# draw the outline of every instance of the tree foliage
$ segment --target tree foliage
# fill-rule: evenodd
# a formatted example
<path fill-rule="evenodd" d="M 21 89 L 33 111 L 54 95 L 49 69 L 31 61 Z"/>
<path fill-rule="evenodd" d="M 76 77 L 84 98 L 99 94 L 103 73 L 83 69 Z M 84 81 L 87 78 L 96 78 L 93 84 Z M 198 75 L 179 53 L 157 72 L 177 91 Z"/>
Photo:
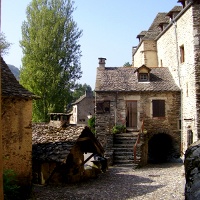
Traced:
<path fill-rule="evenodd" d="M 4 33 L 1 32 L 0 35 L 0 51 L 1 55 L 3 55 L 7 54 L 9 49 L 11 45 L 12 44 L 7 41 L 5 36 Z"/>
<path fill-rule="evenodd" d="M 122 66 L 125 67 L 131 67 L 132 65 L 128 62 L 127 62 Z"/>
<path fill-rule="evenodd" d="M 20 83 L 25 87 L 42 98 L 40 100 L 34 101 L 33 108 L 33 121 L 48 121 L 47 113 L 51 112 L 63 112 L 65 107 L 68 103 L 70 96 L 70 90 L 75 87 L 75 82 L 81 77 L 82 71 L 81 73 L 80 58 L 81 54 L 79 40 L 82 34 L 82 31 L 78 29 L 77 25 L 73 19 L 72 15 L 74 11 L 74 2 L 67 0 L 32 0 L 28 7 L 26 12 L 27 20 L 22 23 L 22 39 L 20 43 L 23 52 L 22 65 L 20 76 Z"/>
<path fill-rule="evenodd" d="M 90 85 L 85 84 L 81 85 L 83 84 L 77 84 L 73 92 L 72 93 L 72 101 L 75 101 L 80 97 L 85 94 L 86 91 L 91 91 L 92 93 L 92 89 Z"/>

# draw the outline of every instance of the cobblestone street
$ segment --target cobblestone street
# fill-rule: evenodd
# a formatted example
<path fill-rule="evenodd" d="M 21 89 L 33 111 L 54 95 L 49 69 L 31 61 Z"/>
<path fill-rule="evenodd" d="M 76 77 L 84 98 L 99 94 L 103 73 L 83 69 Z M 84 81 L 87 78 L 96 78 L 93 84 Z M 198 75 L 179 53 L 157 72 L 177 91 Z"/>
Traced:
<path fill-rule="evenodd" d="M 91 200 L 133 200 L 185 200 L 184 193 L 185 180 L 184 173 L 184 168 L 183 164 L 179 163 L 169 163 L 166 164 L 149 165 L 143 168 L 134 170 L 130 168 L 114 167 L 110 167 L 108 171 L 104 174 L 102 174 L 96 179 L 88 180 L 88 181 L 76 184 L 71 184 L 63 186 L 34 186 L 33 191 L 33 195 L 32 199 L 41 200 L 74 200 L 78 199 Z"/>

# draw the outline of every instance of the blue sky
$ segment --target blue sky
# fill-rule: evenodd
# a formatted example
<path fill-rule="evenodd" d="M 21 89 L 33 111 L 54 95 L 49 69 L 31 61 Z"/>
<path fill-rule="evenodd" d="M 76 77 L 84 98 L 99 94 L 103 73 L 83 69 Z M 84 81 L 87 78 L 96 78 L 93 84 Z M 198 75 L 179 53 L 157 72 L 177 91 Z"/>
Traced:
<path fill-rule="evenodd" d="M 144 1 L 129 0 L 75 0 L 75 5 L 76 9 L 72 16 L 77 23 L 79 29 L 83 30 L 83 35 L 80 40 L 82 54 L 81 61 L 81 68 L 83 72 L 82 78 L 78 82 L 82 84 L 86 83 L 94 89 L 95 85 L 96 69 L 98 66 L 98 58 L 103 57 L 107 58 L 106 62 L 106 66 L 111 67 L 117 67 L 122 66 L 126 62 L 131 62 L 132 46 L 138 46 L 138 39 L 135 37 L 143 30 L 147 30 L 158 12 L 169 12 L 174 6 L 182 4 L 177 3 L 177 0 L 142 0 Z M 13 43 L 7 55 L 3 57 L 7 64 L 11 64 L 19 68 L 21 67 L 22 50 L 19 46 L 19 41 L 21 38 L 21 26 L 23 21 L 26 20 L 26 7 L 32 0 L 2 0 L 1 30 L 6 36 L 8 42 Z"/>

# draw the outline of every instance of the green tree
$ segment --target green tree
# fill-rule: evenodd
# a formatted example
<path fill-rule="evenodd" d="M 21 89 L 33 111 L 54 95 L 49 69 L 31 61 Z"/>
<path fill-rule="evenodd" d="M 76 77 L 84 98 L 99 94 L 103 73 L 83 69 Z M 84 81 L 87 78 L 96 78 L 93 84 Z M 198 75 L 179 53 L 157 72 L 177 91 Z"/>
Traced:
<path fill-rule="evenodd" d="M 4 34 L 4 33 L 1 32 L 0 35 L 0 49 L 1 55 L 9 54 L 8 53 L 8 51 L 11 45 L 11 43 L 7 42 L 6 38 Z"/>
<path fill-rule="evenodd" d="M 42 98 L 39 100 L 33 102 L 33 121 L 48 121 L 48 112 L 63 112 L 65 107 L 68 103 L 70 96 L 70 90 L 74 88 L 76 81 L 81 78 L 81 71 L 80 60 L 81 54 L 79 40 L 82 34 L 82 31 L 78 29 L 77 25 L 73 19 L 72 15 L 74 10 L 74 2 L 67 0 L 32 0 L 27 9 L 26 13 L 27 17 L 27 21 L 24 21 L 22 25 L 22 39 L 20 43 L 23 52 L 22 65 L 20 76 L 20 83 L 25 87 Z"/>
<path fill-rule="evenodd" d="M 83 84 L 77 84 L 73 92 L 72 93 L 72 101 L 75 101 L 80 97 L 85 94 L 85 91 L 91 91 L 92 93 L 92 89 L 90 85 L 85 84 L 81 85 Z"/>
<path fill-rule="evenodd" d="M 127 62 L 122 66 L 125 67 L 131 67 L 132 65 L 128 62 Z"/>

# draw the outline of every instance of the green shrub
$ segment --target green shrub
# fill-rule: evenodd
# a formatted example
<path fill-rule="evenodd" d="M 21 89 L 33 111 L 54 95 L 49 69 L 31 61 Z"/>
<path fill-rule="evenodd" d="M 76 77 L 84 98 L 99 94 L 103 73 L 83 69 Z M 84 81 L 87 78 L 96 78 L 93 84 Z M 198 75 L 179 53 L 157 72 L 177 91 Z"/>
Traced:
<path fill-rule="evenodd" d="M 92 132 L 93 133 L 95 134 L 95 117 L 91 117 L 93 118 L 88 119 L 88 126 Z"/>
<path fill-rule="evenodd" d="M 17 177 L 16 173 L 12 170 L 8 169 L 3 172 L 3 183 L 4 195 L 4 199 L 7 200 L 15 200 L 19 199 L 19 194 L 20 196 L 19 190 L 20 188 L 18 184 L 17 186 Z"/>
<path fill-rule="evenodd" d="M 112 129 L 112 133 L 114 134 L 118 133 L 122 133 L 126 132 L 126 127 L 123 125 L 115 125 Z"/>

